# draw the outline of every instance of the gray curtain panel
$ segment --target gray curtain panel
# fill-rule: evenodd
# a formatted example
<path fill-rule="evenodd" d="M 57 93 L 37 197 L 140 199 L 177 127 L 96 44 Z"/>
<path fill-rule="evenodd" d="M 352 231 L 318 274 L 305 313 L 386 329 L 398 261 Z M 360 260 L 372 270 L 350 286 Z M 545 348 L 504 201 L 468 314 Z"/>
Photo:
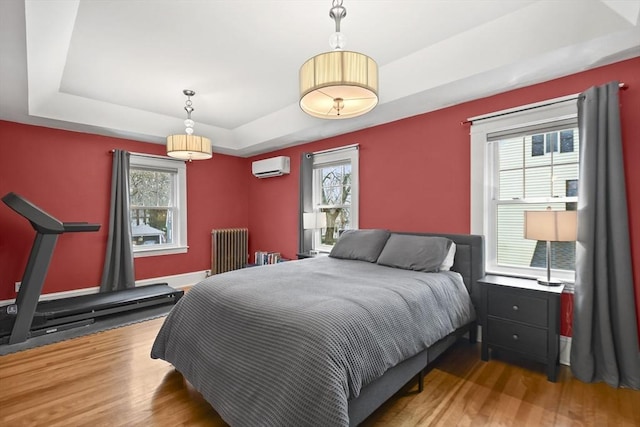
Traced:
<path fill-rule="evenodd" d="M 624 172 L 617 81 L 606 85 L 592 88 L 581 94 L 578 100 L 578 118 L 580 138 L 580 156 L 578 216 L 578 232 L 576 252 L 576 282 L 574 300 L 573 334 L 571 352 L 571 369 L 575 377 L 586 382 L 605 382 L 614 387 L 626 387 L 640 389 L 640 359 L 632 269 Z"/>
<path fill-rule="evenodd" d="M 110 213 L 108 241 L 100 288 L 100 292 L 106 292 L 135 287 L 131 224 L 129 212 L 129 163 L 130 153 L 120 150 L 116 150 L 113 154 Z"/>
<path fill-rule="evenodd" d="M 310 153 L 302 153 L 300 165 L 300 191 L 299 200 L 300 204 L 299 211 L 299 252 L 307 252 L 312 249 L 313 230 L 304 230 L 303 225 L 303 212 L 312 212 L 313 208 L 312 196 L 313 196 L 312 182 L 313 172 L 313 155 Z"/>

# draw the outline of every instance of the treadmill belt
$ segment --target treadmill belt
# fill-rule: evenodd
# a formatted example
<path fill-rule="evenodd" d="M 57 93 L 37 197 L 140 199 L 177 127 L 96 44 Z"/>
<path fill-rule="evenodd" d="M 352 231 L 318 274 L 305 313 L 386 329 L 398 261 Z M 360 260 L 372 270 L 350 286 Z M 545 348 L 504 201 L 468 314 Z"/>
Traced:
<path fill-rule="evenodd" d="M 137 304 L 144 301 L 167 299 L 166 304 L 173 303 L 182 296 L 183 291 L 179 291 L 165 284 L 155 284 L 111 292 L 107 292 L 39 302 L 36 311 L 36 315 L 48 319 L 70 316 L 81 313 L 98 311 L 117 306 Z M 157 300 L 158 304 L 164 303 Z"/>

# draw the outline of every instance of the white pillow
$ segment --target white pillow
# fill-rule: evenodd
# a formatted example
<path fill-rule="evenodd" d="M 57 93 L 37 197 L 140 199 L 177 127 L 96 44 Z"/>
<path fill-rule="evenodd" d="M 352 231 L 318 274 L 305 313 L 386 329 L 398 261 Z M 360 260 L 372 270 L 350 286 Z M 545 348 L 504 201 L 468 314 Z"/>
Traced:
<path fill-rule="evenodd" d="M 445 258 L 439 268 L 439 271 L 449 271 L 453 265 L 456 251 L 456 244 L 452 241 L 448 252 Z"/>

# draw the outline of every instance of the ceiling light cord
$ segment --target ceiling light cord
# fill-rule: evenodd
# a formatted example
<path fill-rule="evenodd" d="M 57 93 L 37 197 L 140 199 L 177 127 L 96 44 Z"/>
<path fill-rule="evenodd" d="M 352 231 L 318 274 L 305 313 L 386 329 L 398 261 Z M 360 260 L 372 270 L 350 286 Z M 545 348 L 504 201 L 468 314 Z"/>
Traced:
<path fill-rule="evenodd" d="M 194 128 L 195 122 L 191 118 L 191 114 L 194 110 L 192 105 L 191 96 L 195 96 L 195 92 L 191 90 L 186 89 L 182 91 L 187 97 L 184 109 L 187 113 L 187 118 L 184 122 L 186 128 L 185 129 L 186 134 L 192 135 L 194 131 L 193 126 Z"/>
<path fill-rule="evenodd" d="M 335 24 L 335 32 L 331 35 L 329 39 L 329 43 L 330 47 L 334 50 L 342 50 L 345 48 L 347 40 L 345 35 L 341 32 L 340 28 L 341 20 L 346 17 L 346 8 L 342 6 L 342 0 L 333 0 L 332 7 L 329 13 L 330 18 L 334 20 Z"/>

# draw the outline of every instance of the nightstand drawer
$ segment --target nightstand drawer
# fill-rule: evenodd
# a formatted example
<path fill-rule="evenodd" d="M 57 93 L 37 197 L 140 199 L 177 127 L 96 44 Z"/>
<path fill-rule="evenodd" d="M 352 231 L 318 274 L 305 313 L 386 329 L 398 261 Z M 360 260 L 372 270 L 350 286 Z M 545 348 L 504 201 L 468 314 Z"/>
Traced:
<path fill-rule="evenodd" d="M 547 355 L 547 330 L 493 318 L 489 318 L 487 328 L 487 340 L 489 344 L 499 346 L 511 350 L 520 352 L 536 358 L 546 359 Z"/>
<path fill-rule="evenodd" d="M 516 321 L 532 325 L 543 327 L 548 327 L 548 312 L 547 299 L 528 296 L 521 293 L 508 292 L 496 287 L 488 288 L 488 315 Z"/>

